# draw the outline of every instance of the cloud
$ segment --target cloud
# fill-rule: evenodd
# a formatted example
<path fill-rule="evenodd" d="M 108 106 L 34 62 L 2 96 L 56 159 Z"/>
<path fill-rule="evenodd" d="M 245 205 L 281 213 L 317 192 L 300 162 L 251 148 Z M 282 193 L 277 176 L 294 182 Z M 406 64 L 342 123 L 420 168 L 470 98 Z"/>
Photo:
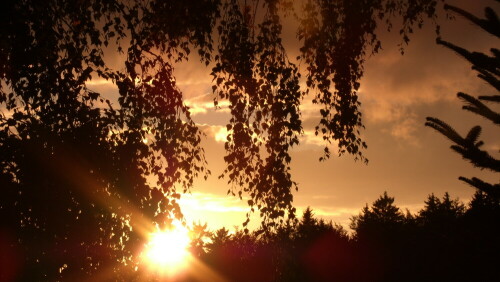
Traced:
<path fill-rule="evenodd" d="M 183 209 L 183 210 L 187 210 L 199 212 L 211 212 L 224 213 L 231 212 L 244 213 L 248 212 L 249 208 L 244 202 L 239 199 L 234 197 L 224 196 L 220 196 L 215 194 L 207 193 L 196 192 L 189 194 L 184 194 L 179 201 L 179 203 Z"/>
<path fill-rule="evenodd" d="M 313 195 L 311 198 L 315 200 L 329 200 L 335 198 L 337 198 L 331 195 Z"/>
<path fill-rule="evenodd" d="M 225 143 L 227 140 L 227 136 L 228 136 L 230 132 L 228 131 L 226 127 L 220 126 L 218 126 L 216 131 L 214 134 L 214 138 L 216 142 Z"/>
<path fill-rule="evenodd" d="M 97 79 L 93 79 L 86 82 L 85 84 L 88 86 L 105 85 L 114 85 L 112 81 L 104 79 L 98 78 Z"/>
<path fill-rule="evenodd" d="M 351 215 L 358 213 L 360 209 L 352 208 L 339 208 L 328 206 L 318 206 L 320 207 L 315 207 L 313 208 L 313 212 L 316 216 L 323 217 L 335 217 L 333 218 L 343 217 Z M 298 209 L 301 213 L 306 209 L 304 209 L 303 207 Z"/>
<path fill-rule="evenodd" d="M 237 227 L 241 227 L 246 218 L 247 213 L 250 212 L 250 208 L 246 203 L 246 199 L 241 200 L 236 197 L 225 195 L 221 195 L 210 193 L 205 193 L 197 192 L 195 193 L 183 195 L 179 201 L 182 211 L 187 222 L 191 222 L 208 223 L 211 230 L 218 229 L 223 227 L 227 228 L 231 226 Z M 256 229 L 260 223 L 258 219 L 258 214 L 254 213 L 253 212 L 249 226 L 250 229 Z"/>
<path fill-rule="evenodd" d="M 216 109 L 213 100 L 213 94 L 203 94 L 205 95 L 196 96 L 185 100 L 185 104 L 189 107 L 192 115 L 195 116 L 199 114 L 206 114 L 211 112 L 226 113 L 230 113 L 229 106 L 229 101 L 219 101 Z"/>
<path fill-rule="evenodd" d="M 250 209 L 246 202 L 246 197 L 242 200 L 236 197 L 207 193 L 196 192 L 189 194 L 184 194 L 179 201 L 181 207 L 187 221 L 202 221 L 200 222 L 209 221 L 211 228 L 219 228 L 223 226 L 231 226 L 231 223 L 236 226 L 240 226 Z M 359 208 L 338 207 L 326 206 L 312 206 L 313 212 L 316 218 L 320 219 L 331 220 L 334 222 L 339 223 L 348 230 L 351 216 L 359 213 Z M 252 219 L 250 223 L 254 228 L 259 224 L 258 213 L 253 213 L 251 217 Z M 297 216 L 300 218 L 307 207 L 305 206 L 297 206 Z M 219 218 L 223 218 L 222 222 Z"/>
<path fill-rule="evenodd" d="M 217 143 L 222 144 L 226 142 L 227 141 L 227 137 L 229 133 L 226 126 L 216 125 L 202 124 L 198 124 L 198 125 L 203 131 L 207 136 L 209 138 L 213 139 Z"/>
<path fill-rule="evenodd" d="M 416 115 L 411 115 L 406 117 L 402 120 L 395 123 L 390 130 L 390 134 L 394 137 L 401 140 L 406 142 L 406 144 L 418 147 L 420 147 L 420 142 L 417 136 L 417 129 L 420 124 L 417 120 Z"/>
<path fill-rule="evenodd" d="M 228 131 L 226 126 L 214 125 L 201 125 L 204 126 L 204 131 L 208 136 L 214 140 L 219 143 L 224 143 L 227 141 L 227 137 L 230 131 Z M 323 148 L 326 144 L 321 135 L 316 135 L 313 130 L 305 130 L 299 138 L 301 146 L 307 145 L 311 146 L 315 146 Z M 255 135 L 254 133 L 254 137 L 258 137 Z"/>
<path fill-rule="evenodd" d="M 483 93 L 488 90 L 482 80 L 476 77 L 477 73 L 471 70 L 471 64 L 452 51 L 435 43 L 436 33 L 431 25 L 427 25 L 421 30 L 417 30 L 412 34 L 410 43 L 405 48 L 405 54 L 401 55 L 398 50 L 398 43 L 402 42 L 397 32 L 380 32 L 380 36 L 384 49 L 378 54 L 369 58 L 365 65 L 365 75 L 361 81 L 360 95 L 365 121 L 379 123 L 390 122 L 408 113 L 412 114 L 412 107 L 419 105 L 426 105 L 444 102 L 456 102 L 456 92 L 461 91 L 468 93 Z M 442 14 L 441 27 L 441 37 L 446 40 L 470 50 L 481 51 L 488 51 L 489 47 L 497 45 L 497 40 L 485 33 L 479 32 L 474 28 L 463 28 L 470 23 L 460 17 L 453 21 L 445 20 Z M 476 1 L 481 3 L 474 3 L 467 1 L 457 1 L 455 4 L 482 16 L 483 12 L 481 10 L 489 1 Z"/>
<path fill-rule="evenodd" d="M 327 143 L 323 140 L 323 136 L 320 134 L 316 135 L 315 131 L 313 130 L 304 130 L 303 134 L 299 138 L 301 146 L 306 145 L 315 146 L 323 148 Z"/>

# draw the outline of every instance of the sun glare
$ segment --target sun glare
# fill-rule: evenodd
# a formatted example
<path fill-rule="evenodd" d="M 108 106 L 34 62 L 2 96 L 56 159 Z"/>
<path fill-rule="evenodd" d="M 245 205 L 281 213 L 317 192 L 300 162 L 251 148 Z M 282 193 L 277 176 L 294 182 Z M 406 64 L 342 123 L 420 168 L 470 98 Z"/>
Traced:
<path fill-rule="evenodd" d="M 183 269 L 186 265 L 189 257 L 189 253 L 188 249 L 190 241 L 189 237 L 188 230 L 179 223 L 174 223 L 174 228 L 169 230 L 158 230 L 150 234 L 149 241 L 146 246 L 144 254 L 144 259 L 146 260 L 148 267 L 161 274 L 171 274 Z"/>

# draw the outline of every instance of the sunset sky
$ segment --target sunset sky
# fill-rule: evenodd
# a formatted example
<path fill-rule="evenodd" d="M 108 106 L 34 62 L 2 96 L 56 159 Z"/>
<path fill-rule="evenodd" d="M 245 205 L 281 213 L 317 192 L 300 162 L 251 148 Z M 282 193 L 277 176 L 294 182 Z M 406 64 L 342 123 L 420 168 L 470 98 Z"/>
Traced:
<path fill-rule="evenodd" d="M 475 168 L 450 149 L 451 141 L 424 125 L 426 116 L 439 117 L 464 135 L 473 125 L 481 125 L 483 129 L 481 140 L 485 141 L 485 148 L 494 156 L 499 157 L 500 140 L 497 128 L 487 121 L 474 114 L 461 110 L 462 103 L 455 96 L 460 91 L 476 96 L 482 94 L 491 94 L 494 90 L 476 76 L 469 63 L 449 50 L 435 43 L 436 36 L 432 25 L 426 23 L 423 30 L 417 30 L 405 50 L 405 55 L 400 54 L 398 45 L 401 41 L 396 28 L 391 34 L 380 32 L 383 50 L 367 60 L 359 94 L 365 127 L 361 133 L 369 148 L 363 152 L 369 160 L 368 165 L 354 161 L 352 156 L 346 155 L 339 158 L 335 155 L 325 162 L 319 162 L 323 148 L 322 140 L 313 134 L 320 114 L 308 96 L 303 102 L 302 113 L 304 134 L 300 146 L 292 150 L 292 177 L 299 185 L 299 191 L 295 193 L 294 203 L 300 213 L 309 205 L 317 216 L 348 226 L 350 217 L 358 213 L 366 203 L 370 204 L 385 191 L 396 198 L 396 205 L 416 213 L 422 206 L 428 194 L 433 193 L 440 197 L 447 191 L 454 197 L 468 201 L 475 190 L 458 180 L 459 176 L 478 177 L 484 180 L 498 183 L 498 176 Z M 225 126 L 229 119 L 229 113 L 222 102 L 222 109 L 214 110 L 210 71 L 193 56 L 188 62 L 177 65 L 174 73 L 195 121 L 206 135 L 203 141 L 209 168 L 213 172 L 207 182 L 199 178 L 189 195 L 183 195 L 181 202 L 187 221 L 206 222 L 211 230 L 225 226 L 231 228 L 242 223 L 248 210 L 246 201 L 227 195 L 227 179 L 217 179 L 224 167 L 224 142 L 226 135 Z M 451 21 L 445 21 L 442 15 L 442 39 L 471 50 L 484 51 L 499 46 L 499 41 L 461 18 Z M 485 5 L 492 5 L 498 11 L 498 4 L 490 0 L 461 1 L 448 1 L 483 18 Z M 117 95 L 117 87 L 108 82 L 95 80 L 88 84 L 89 88 L 112 97 Z M 293 29 L 285 27 L 285 44 L 291 59 L 299 53 Z M 251 221 L 251 226 L 258 226 L 260 221 L 256 218 Z"/>

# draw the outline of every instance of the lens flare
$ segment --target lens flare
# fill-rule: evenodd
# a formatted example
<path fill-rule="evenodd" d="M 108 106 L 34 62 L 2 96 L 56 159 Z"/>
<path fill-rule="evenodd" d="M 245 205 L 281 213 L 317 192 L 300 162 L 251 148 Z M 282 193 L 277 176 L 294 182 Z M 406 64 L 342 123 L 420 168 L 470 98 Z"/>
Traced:
<path fill-rule="evenodd" d="M 190 241 L 188 230 L 179 223 L 177 222 L 173 224 L 174 228 L 167 230 L 158 230 L 150 234 L 148 242 L 145 247 L 143 260 L 144 260 L 150 269 L 159 274 L 166 274 L 170 275 L 180 271 L 186 268 L 190 255 L 188 249 Z"/>

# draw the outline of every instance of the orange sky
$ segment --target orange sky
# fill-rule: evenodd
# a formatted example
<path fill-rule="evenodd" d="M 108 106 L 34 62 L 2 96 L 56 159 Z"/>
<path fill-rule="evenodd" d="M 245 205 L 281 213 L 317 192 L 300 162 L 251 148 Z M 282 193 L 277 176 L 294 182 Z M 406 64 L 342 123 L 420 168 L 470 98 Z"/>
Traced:
<path fill-rule="evenodd" d="M 461 110 L 461 103 L 456 97 L 456 92 L 461 91 L 472 95 L 491 94 L 494 89 L 489 87 L 471 71 L 469 63 L 449 50 L 435 44 L 435 35 L 432 26 L 428 25 L 415 33 L 403 56 L 399 53 L 397 45 L 400 41 L 397 32 L 381 35 L 383 50 L 379 54 L 368 59 L 365 69 L 365 75 L 361 82 L 360 99 L 366 129 L 362 133 L 369 147 L 364 153 L 369 160 L 369 165 L 354 161 L 351 156 L 333 157 L 324 163 L 318 161 L 323 149 L 322 140 L 312 133 L 317 122 L 318 112 L 307 97 L 303 104 L 302 113 L 304 132 L 300 146 L 292 151 L 292 176 L 300 186 L 294 201 L 299 213 L 309 205 L 314 209 L 316 215 L 348 226 L 350 217 L 355 214 L 367 203 L 371 203 L 385 191 L 396 198 L 397 205 L 415 212 L 419 210 L 428 194 L 433 193 L 440 197 L 447 191 L 453 196 L 468 201 L 475 190 L 458 180 L 458 176 L 478 177 L 491 182 L 499 182 L 498 176 L 488 172 L 475 169 L 449 148 L 451 144 L 446 138 L 424 125 L 426 116 L 437 117 L 447 122 L 464 135 L 473 125 L 481 125 L 483 129 L 482 139 L 492 155 L 499 158 L 500 140 L 497 128 L 474 114 Z M 241 225 L 248 210 L 246 201 L 226 195 L 228 189 L 227 180 L 217 179 L 223 168 L 225 125 L 230 117 L 226 109 L 214 110 L 212 100 L 210 68 L 203 65 L 194 57 L 188 62 L 177 65 L 174 72 L 195 120 L 207 135 L 203 142 L 212 175 L 207 181 L 200 179 L 196 182 L 191 195 L 184 195 L 181 201 L 187 221 L 207 222 L 211 229 Z M 442 38 L 470 50 L 486 51 L 491 47 L 499 47 L 498 40 L 458 17 L 455 21 L 442 23 Z M 497 11 L 499 5 L 490 0 L 461 1 L 448 1 L 482 17 L 485 5 L 492 5 Z M 108 83 L 93 80 L 88 86 L 92 89 L 111 96 L 117 93 L 116 87 Z M 297 49 L 292 39 L 288 38 L 288 46 Z M 250 226 L 256 226 L 260 223 L 255 217 Z"/>

